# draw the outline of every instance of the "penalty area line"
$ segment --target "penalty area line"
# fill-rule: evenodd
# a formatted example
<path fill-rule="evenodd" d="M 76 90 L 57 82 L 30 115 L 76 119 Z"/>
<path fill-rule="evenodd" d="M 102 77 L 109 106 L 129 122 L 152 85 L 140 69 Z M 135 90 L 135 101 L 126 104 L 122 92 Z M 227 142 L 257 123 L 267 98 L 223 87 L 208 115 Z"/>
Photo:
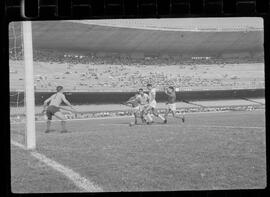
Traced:
<path fill-rule="evenodd" d="M 88 178 L 83 177 L 78 173 L 67 167 L 49 158 L 44 155 L 39 153 L 36 151 L 31 151 L 31 155 L 48 166 L 59 172 L 70 180 L 79 188 L 86 192 L 103 192 L 103 189 L 87 179 Z M 26 148 L 21 144 L 15 141 L 11 140 L 11 144 L 20 148 L 24 150 L 26 150 Z"/>

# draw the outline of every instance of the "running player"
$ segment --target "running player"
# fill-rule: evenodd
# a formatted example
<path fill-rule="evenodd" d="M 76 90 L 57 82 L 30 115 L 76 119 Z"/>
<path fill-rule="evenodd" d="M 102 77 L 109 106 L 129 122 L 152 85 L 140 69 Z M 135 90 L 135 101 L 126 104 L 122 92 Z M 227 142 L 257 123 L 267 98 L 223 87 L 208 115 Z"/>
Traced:
<path fill-rule="evenodd" d="M 145 114 L 145 109 L 147 108 L 149 101 L 149 96 L 145 93 L 144 92 L 142 88 L 139 89 L 139 94 L 138 98 L 140 105 L 140 115 L 143 123 L 147 122 L 145 121 L 147 120 L 143 117 L 147 114 Z"/>
<path fill-rule="evenodd" d="M 167 104 L 167 108 L 165 112 L 164 119 L 165 117 L 164 123 L 167 123 L 167 118 L 169 113 L 171 112 L 174 118 L 181 118 L 183 123 L 185 120 L 184 114 L 183 116 L 178 116 L 176 113 L 176 102 L 175 104 L 176 99 L 176 95 L 174 87 L 170 86 L 170 87 L 166 89 L 165 87 L 165 94 L 168 96 L 168 100 L 166 104 Z"/>
<path fill-rule="evenodd" d="M 129 99 L 126 103 L 126 104 L 131 105 L 132 109 L 132 114 L 134 115 L 135 121 L 133 124 L 131 121 L 130 126 L 134 124 L 135 124 L 139 123 L 137 121 L 137 119 L 140 114 L 140 109 L 139 98 L 138 100 L 139 93 L 136 93 L 133 97 L 129 98 Z"/>
<path fill-rule="evenodd" d="M 156 109 L 156 106 L 157 104 L 155 99 L 156 95 L 156 89 L 152 87 L 152 84 L 147 84 L 147 88 L 149 91 L 149 103 L 146 109 L 147 116 L 149 120 L 150 121 L 146 123 L 149 124 L 150 124 L 154 122 L 151 116 L 150 112 L 157 117 L 158 117 L 164 122 L 165 119 L 159 114 L 158 113 Z"/>
<path fill-rule="evenodd" d="M 148 95 L 144 93 L 142 88 L 140 88 L 138 93 L 134 96 L 129 99 L 126 103 L 131 105 L 133 107 L 133 111 L 132 109 L 135 119 L 134 125 L 135 124 L 137 124 L 137 118 L 140 117 L 142 121 L 142 123 L 146 122 L 145 118 L 144 117 L 143 110 L 147 104 L 148 102 Z M 130 125 L 133 125 L 133 123 L 130 123 Z"/>
<path fill-rule="evenodd" d="M 76 111 L 67 99 L 66 99 L 64 94 L 63 93 L 63 87 L 61 86 L 57 86 L 56 90 L 58 91 L 50 97 L 44 101 L 44 111 L 46 112 L 47 120 L 47 128 L 45 132 L 46 133 L 50 132 L 50 128 L 51 124 L 52 116 L 54 116 L 59 119 L 61 120 L 62 129 L 61 133 L 63 133 L 67 132 L 66 127 L 66 118 L 60 110 L 61 109 L 63 109 L 69 111 Z M 60 106 L 62 102 L 63 102 L 69 106 L 72 110 L 65 109 Z"/>

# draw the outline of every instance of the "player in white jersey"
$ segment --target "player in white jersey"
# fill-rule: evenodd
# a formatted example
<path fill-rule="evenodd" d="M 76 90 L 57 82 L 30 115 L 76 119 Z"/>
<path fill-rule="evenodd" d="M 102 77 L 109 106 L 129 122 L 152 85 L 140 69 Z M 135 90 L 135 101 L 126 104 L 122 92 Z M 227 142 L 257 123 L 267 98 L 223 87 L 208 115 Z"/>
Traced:
<path fill-rule="evenodd" d="M 157 102 L 156 101 L 156 89 L 152 87 L 152 84 L 147 84 L 147 88 L 149 91 L 149 103 L 146 109 L 147 115 L 147 116 L 149 120 L 148 124 L 149 124 L 153 123 L 153 120 L 151 116 L 150 112 L 157 117 L 158 117 L 164 122 L 165 119 L 159 114 L 158 113 L 156 109 Z"/>
<path fill-rule="evenodd" d="M 145 93 L 144 92 L 142 88 L 140 88 L 139 91 L 138 99 L 140 104 L 140 111 L 142 112 L 147 108 L 149 101 L 149 96 Z"/>
<path fill-rule="evenodd" d="M 148 102 L 148 95 L 144 93 L 142 88 L 140 88 L 138 92 L 138 93 L 134 94 L 136 95 L 132 97 L 126 102 L 127 105 L 131 105 L 132 109 L 132 112 L 135 118 L 135 122 L 133 124 L 132 121 L 129 125 L 131 126 L 135 124 L 138 124 L 137 118 L 140 117 L 142 121 L 142 123 L 145 123 L 146 121 L 144 117 L 143 110 L 147 104 Z"/>
<path fill-rule="evenodd" d="M 149 96 L 145 93 L 144 92 L 142 88 L 139 89 L 139 94 L 137 98 L 138 98 L 140 105 L 140 111 L 142 122 L 145 123 L 146 121 L 145 117 L 144 116 L 146 115 L 145 111 L 148 105 L 149 101 Z"/>
<path fill-rule="evenodd" d="M 56 87 L 57 93 L 54 94 L 50 97 L 44 101 L 44 110 L 42 111 L 46 111 L 47 121 L 47 128 L 45 132 L 46 133 L 50 132 L 50 128 L 51 124 L 52 116 L 54 116 L 59 119 L 61 120 L 62 129 L 61 133 L 67 132 L 66 127 L 66 118 L 60 110 L 61 109 L 67 110 L 68 111 L 72 111 L 64 108 L 63 108 L 60 106 L 62 102 L 63 102 L 69 106 L 72 110 L 76 112 L 76 111 L 67 99 L 66 99 L 64 94 L 63 93 L 63 87 L 61 86 Z"/>
<path fill-rule="evenodd" d="M 132 110 L 131 111 L 134 116 L 135 120 L 135 122 L 133 123 L 132 122 L 128 125 L 132 126 L 134 124 L 137 124 L 138 121 L 137 120 L 140 114 L 140 106 L 138 98 L 138 95 L 140 94 L 136 93 L 133 97 L 129 98 L 128 101 L 125 102 L 125 104 L 131 106 L 132 108 Z"/>

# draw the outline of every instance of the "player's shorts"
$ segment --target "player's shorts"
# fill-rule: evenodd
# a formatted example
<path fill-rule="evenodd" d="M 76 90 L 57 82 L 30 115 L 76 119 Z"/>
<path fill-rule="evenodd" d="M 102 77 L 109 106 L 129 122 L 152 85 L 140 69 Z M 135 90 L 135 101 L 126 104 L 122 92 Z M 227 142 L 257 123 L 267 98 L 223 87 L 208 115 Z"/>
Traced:
<path fill-rule="evenodd" d="M 176 111 L 176 104 L 174 103 L 168 103 L 167 105 L 167 109 L 174 111 Z"/>
<path fill-rule="evenodd" d="M 137 106 L 132 108 L 132 113 L 139 113 L 140 111 L 140 106 Z"/>
<path fill-rule="evenodd" d="M 147 107 L 147 105 L 141 105 L 139 106 L 140 110 L 141 111 L 145 110 Z"/>
<path fill-rule="evenodd" d="M 140 112 L 145 112 L 146 108 L 147 110 L 148 105 L 141 105 L 139 106 L 140 108 Z"/>
<path fill-rule="evenodd" d="M 149 106 L 152 108 L 156 108 L 157 103 L 156 102 L 154 99 L 150 104 L 149 102 Z"/>
<path fill-rule="evenodd" d="M 48 106 L 48 107 L 46 111 L 46 113 L 48 120 L 52 120 L 52 116 L 57 112 L 60 111 L 60 108 L 56 106 L 52 105 Z"/>

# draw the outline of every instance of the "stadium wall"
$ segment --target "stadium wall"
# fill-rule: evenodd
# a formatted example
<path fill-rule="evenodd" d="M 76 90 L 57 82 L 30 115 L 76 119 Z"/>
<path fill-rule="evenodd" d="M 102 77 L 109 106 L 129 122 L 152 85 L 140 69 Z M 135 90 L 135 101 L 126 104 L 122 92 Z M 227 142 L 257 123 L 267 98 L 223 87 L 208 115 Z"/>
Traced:
<path fill-rule="evenodd" d="M 185 100 L 189 101 L 212 100 L 226 100 L 248 98 L 264 98 L 265 94 L 265 89 L 243 89 L 239 90 L 226 90 L 204 91 L 189 91 L 177 92 L 177 101 Z M 67 99 L 70 100 L 73 105 L 101 104 L 118 104 L 122 103 L 126 101 L 136 93 L 134 92 L 66 92 L 65 94 Z M 44 100 L 51 96 L 54 93 L 50 92 L 35 92 L 35 104 L 38 106 L 43 104 Z M 168 99 L 164 92 L 157 92 L 157 102 L 164 102 Z M 10 97 L 11 106 L 16 104 L 16 97 Z M 16 92 L 10 92 L 10 96 L 16 94 Z M 24 97 L 23 93 L 19 96 L 22 98 Z M 21 102 L 20 105 L 24 105 Z"/>

